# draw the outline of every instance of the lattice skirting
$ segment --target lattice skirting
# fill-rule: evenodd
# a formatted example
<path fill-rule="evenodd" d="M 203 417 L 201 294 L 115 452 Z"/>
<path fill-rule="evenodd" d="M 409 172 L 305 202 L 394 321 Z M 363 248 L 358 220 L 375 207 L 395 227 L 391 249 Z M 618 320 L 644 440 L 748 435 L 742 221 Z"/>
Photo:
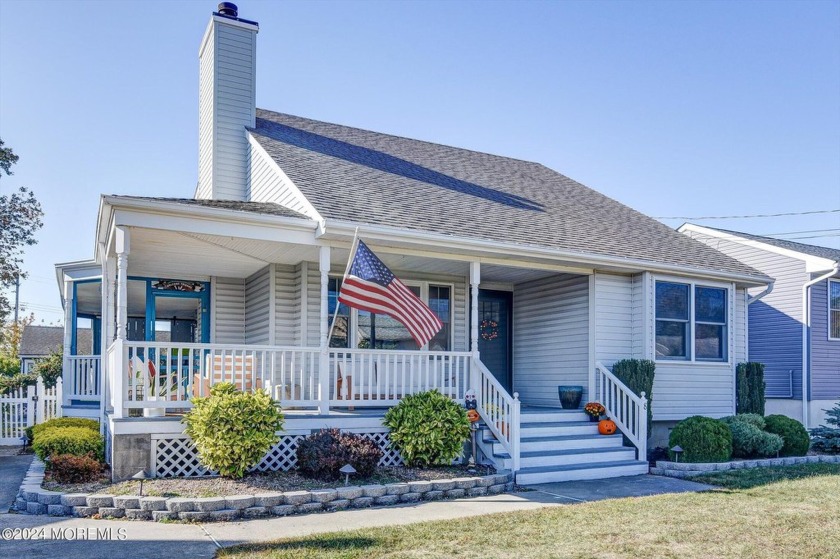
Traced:
<path fill-rule="evenodd" d="M 190 438 L 185 435 L 151 435 L 152 463 L 153 471 L 157 477 L 184 477 L 210 475 L 215 474 L 200 463 L 197 453 Z M 280 439 L 251 471 L 267 472 L 272 471 L 289 471 L 296 467 L 296 451 L 298 444 L 306 435 L 301 434 L 281 433 Z M 364 432 L 358 433 L 376 443 L 384 453 L 379 463 L 380 466 L 394 466 L 403 464 L 401 456 L 395 449 L 391 448 L 387 432 Z"/>

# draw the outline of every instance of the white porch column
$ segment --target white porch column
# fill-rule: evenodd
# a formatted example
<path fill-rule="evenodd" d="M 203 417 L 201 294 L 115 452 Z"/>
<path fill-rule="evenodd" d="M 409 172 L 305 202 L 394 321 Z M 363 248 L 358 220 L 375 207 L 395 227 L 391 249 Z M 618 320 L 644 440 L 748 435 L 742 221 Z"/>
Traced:
<path fill-rule="evenodd" d="M 65 323 L 63 345 L 63 359 L 62 376 L 68 389 L 64 391 L 63 400 L 62 405 L 69 405 L 69 395 L 74 389 L 75 384 L 72 375 L 70 358 L 73 330 L 73 309 L 74 305 L 73 296 L 73 289 L 74 283 L 70 278 L 64 278 Z"/>
<path fill-rule="evenodd" d="M 116 266 L 117 298 L 116 304 L 117 314 L 115 354 L 111 357 L 115 369 L 112 373 L 113 384 L 112 389 L 114 406 L 113 415 L 116 419 L 123 417 L 125 412 L 124 405 L 124 395 L 125 369 L 128 365 L 127 349 L 124 344 L 127 338 L 127 321 L 128 317 L 127 306 L 127 278 L 128 256 L 130 249 L 130 233 L 128 229 L 118 226 L 115 231 L 116 249 Z"/>
<path fill-rule="evenodd" d="M 480 262 L 476 261 L 470 263 L 470 287 L 471 293 L 470 326 L 470 351 L 478 358 L 478 332 L 479 328 L 478 321 L 478 304 L 480 277 Z"/>
<path fill-rule="evenodd" d="M 319 325 L 321 353 L 319 371 L 319 413 L 324 414 L 329 413 L 330 383 L 329 358 L 328 350 L 329 346 L 329 297 L 328 288 L 330 265 L 330 246 L 321 246 L 319 254 L 320 288 L 320 316 Z"/>

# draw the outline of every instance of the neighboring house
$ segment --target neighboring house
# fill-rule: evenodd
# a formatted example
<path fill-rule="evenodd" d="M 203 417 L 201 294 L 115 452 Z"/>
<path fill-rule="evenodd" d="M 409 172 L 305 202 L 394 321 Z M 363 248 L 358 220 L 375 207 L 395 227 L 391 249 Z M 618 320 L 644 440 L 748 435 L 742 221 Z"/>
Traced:
<path fill-rule="evenodd" d="M 765 363 L 767 413 L 782 413 L 804 422 L 810 429 L 824 423 L 824 410 L 832 408 L 840 398 L 840 257 L 840 250 L 686 223 L 679 230 L 687 235 L 729 255 L 775 279 L 770 292 L 751 300 L 749 306 L 749 360 Z"/>
<path fill-rule="evenodd" d="M 658 360 L 652 412 L 659 427 L 697 413 L 721 417 L 734 412 L 734 367 L 746 358 L 746 291 L 768 285 L 768 276 L 539 164 L 257 109 L 254 103 L 257 23 L 215 12 L 199 49 L 199 179 L 194 199 L 102 196 L 92 260 L 58 265 L 70 337 L 83 314 L 101 334 L 103 376 L 99 383 L 77 377 L 100 366 L 68 352 L 65 389 L 69 401 L 78 396 L 67 386 L 86 386 L 83 396 L 99 401 L 114 478 L 125 478 L 144 468 L 156 475 L 194 474 L 202 471 L 177 415 L 191 405 L 188 399 L 225 377 L 246 390 L 265 387 L 283 405 L 287 415 L 281 441 L 258 468 L 290 468 L 296 441 L 313 429 L 332 426 L 367 434 L 385 448 L 388 441 L 381 414 L 407 394 L 434 387 L 460 401 L 467 389 L 475 390 L 486 429 L 480 442 L 489 460 L 517 470 L 519 483 L 627 475 L 647 472 L 644 401 L 626 392 L 608 370 L 616 360 L 635 357 Z M 327 338 L 352 240 L 356 229 L 373 251 L 438 314 L 445 327 L 426 347 L 418 348 L 395 320 L 340 307 L 332 339 Z M 622 436 L 600 437 L 581 411 L 560 411 L 557 385 L 582 385 L 585 399 L 601 399 L 635 447 L 622 447 Z M 400 460 L 389 449 L 385 461 Z M 64 413 L 77 413 L 69 402 Z"/>
<path fill-rule="evenodd" d="M 61 352 L 63 347 L 65 330 L 63 326 L 45 326 L 29 325 L 24 327 L 22 334 L 19 354 L 21 362 L 21 373 L 32 373 L 35 363 L 40 359 L 46 357 L 56 351 Z M 78 354 L 91 354 L 93 333 L 90 329 L 80 328 L 78 332 L 79 336 Z"/>

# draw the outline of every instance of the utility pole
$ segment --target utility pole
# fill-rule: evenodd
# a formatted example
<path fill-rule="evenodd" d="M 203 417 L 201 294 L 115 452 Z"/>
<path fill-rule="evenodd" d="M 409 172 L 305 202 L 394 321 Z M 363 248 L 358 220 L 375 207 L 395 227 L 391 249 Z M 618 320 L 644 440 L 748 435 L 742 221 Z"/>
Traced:
<path fill-rule="evenodd" d="M 15 278 L 15 304 L 14 323 L 17 324 L 19 315 L 19 299 L 20 279 L 20 275 L 18 271 Z"/>

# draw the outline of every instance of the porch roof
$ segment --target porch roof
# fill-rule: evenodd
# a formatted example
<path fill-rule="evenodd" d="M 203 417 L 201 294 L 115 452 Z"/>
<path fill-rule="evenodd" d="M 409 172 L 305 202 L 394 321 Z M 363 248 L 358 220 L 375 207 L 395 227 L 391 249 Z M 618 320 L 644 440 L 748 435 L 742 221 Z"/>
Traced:
<path fill-rule="evenodd" d="M 741 275 L 763 280 L 766 276 L 744 264 L 540 164 L 369 131 L 258 109 L 255 128 L 249 132 L 284 171 L 325 219 L 404 228 L 460 237 L 566 251 Z"/>

